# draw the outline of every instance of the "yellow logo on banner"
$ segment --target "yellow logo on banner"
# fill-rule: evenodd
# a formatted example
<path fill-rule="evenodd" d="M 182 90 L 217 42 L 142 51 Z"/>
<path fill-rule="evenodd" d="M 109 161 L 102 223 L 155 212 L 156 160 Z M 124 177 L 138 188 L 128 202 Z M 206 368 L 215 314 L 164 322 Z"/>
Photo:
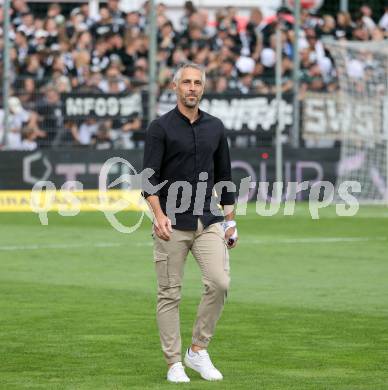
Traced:
<path fill-rule="evenodd" d="M 6 190 L 0 192 L 0 212 L 36 212 L 32 206 L 33 205 L 47 209 L 47 211 L 57 211 L 61 210 L 72 211 L 112 211 L 123 210 L 146 211 L 147 207 L 146 203 L 142 197 L 140 190 L 110 190 L 103 192 L 96 190 L 71 191 L 67 190 L 27 191 L 23 190 Z"/>

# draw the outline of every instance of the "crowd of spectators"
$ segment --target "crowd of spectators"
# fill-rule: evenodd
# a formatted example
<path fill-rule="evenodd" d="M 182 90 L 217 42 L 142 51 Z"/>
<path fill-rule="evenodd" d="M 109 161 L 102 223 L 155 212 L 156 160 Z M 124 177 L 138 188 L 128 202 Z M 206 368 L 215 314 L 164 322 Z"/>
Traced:
<path fill-rule="evenodd" d="M 13 100 L 11 106 L 11 147 L 15 149 L 33 149 L 38 146 L 65 144 L 93 146 L 97 148 L 118 147 L 132 147 L 136 141 L 135 132 L 144 128 L 145 120 L 136 115 L 127 120 L 99 121 L 92 119 L 84 121 L 68 121 L 62 116 L 61 93 L 72 92 L 121 93 L 147 90 L 148 78 L 148 1 L 138 11 L 125 13 L 120 9 L 118 0 L 107 0 L 106 4 L 101 5 L 97 16 L 92 17 L 87 2 L 73 9 L 69 15 L 63 15 L 60 4 L 51 4 L 43 17 L 29 8 L 25 0 L 13 0 L 11 19 L 11 79 Z M 184 3 L 184 14 L 177 26 L 169 19 L 165 4 L 157 5 L 158 44 L 157 57 L 159 94 L 170 90 L 172 75 L 179 65 L 188 60 L 203 64 L 207 72 L 207 90 L 218 93 L 248 94 L 253 93 L 273 93 L 275 86 L 275 31 L 278 21 L 282 26 L 282 92 L 292 91 L 293 50 L 295 41 L 292 12 L 282 7 L 273 17 L 265 17 L 259 8 L 252 9 L 248 18 L 240 17 L 237 7 L 226 7 L 217 11 L 214 20 L 210 20 L 207 10 L 195 7 L 190 0 Z M 353 15 L 341 11 L 334 15 L 319 15 L 303 9 L 301 17 L 302 27 L 299 43 L 301 66 L 301 97 L 307 91 L 334 91 L 337 87 L 335 70 L 331 58 L 323 43 L 323 38 L 341 40 L 382 40 L 388 38 L 388 3 L 384 15 L 373 15 L 371 8 L 366 3 Z M 0 26 L 0 48 L 4 45 Z M 3 13 L 0 7 L 0 25 L 2 27 Z"/>

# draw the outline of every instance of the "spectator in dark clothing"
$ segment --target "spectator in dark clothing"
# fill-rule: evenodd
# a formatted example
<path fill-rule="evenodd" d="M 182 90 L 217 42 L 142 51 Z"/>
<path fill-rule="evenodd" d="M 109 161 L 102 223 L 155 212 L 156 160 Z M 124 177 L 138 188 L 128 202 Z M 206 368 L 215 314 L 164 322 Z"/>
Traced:
<path fill-rule="evenodd" d="M 249 53 L 252 57 L 257 58 L 261 49 L 263 37 L 262 35 L 263 21 L 263 14 L 259 8 L 254 8 L 251 12 L 249 21 L 246 27 L 246 35 L 249 49 Z"/>
<path fill-rule="evenodd" d="M 60 96 L 56 89 L 52 86 L 48 85 L 45 89 L 43 98 L 37 103 L 37 112 L 43 119 L 41 126 L 46 133 L 48 137 L 41 144 L 41 146 L 48 146 L 50 143 L 55 142 L 59 130 L 63 128 L 63 123 L 62 110 Z"/>

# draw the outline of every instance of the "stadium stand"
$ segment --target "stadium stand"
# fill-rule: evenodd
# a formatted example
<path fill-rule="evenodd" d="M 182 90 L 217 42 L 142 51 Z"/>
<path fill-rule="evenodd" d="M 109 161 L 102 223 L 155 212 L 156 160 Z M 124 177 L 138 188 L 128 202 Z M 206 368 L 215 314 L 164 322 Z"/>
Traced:
<path fill-rule="evenodd" d="M 100 7 L 98 18 L 92 19 L 87 3 L 73 9 L 69 14 L 63 13 L 60 4 L 51 4 L 44 16 L 33 11 L 24 0 L 13 0 L 12 5 L 12 29 L 10 33 L 13 44 L 11 51 L 12 68 L 11 77 L 12 82 L 10 107 L 11 115 L 11 142 L 7 149 L 32 150 L 39 147 L 74 146 L 101 148 L 133 148 L 141 145 L 141 135 L 147 124 L 146 116 L 135 112 L 125 118 L 102 120 L 71 120 L 63 117 L 61 93 L 127 94 L 147 92 L 148 74 L 147 2 L 136 12 L 125 13 L 119 9 L 118 0 L 110 0 Z M 206 10 L 195 7 L 190 1 L 186 1 L 180 25 L 176 26 L 169 20 L 164 4 L 158 4 L 157 14 L 158 34 L 158 83 L 160 96 L 171 93 L 171 76 L 182 62 L 189 60 L 205 65 L 208 74 L 207 89 L 222 95 L 273 94 L 275 79 L 275 27 L 278 20 L 283 22 L 282 42 L 283 46 L 282 67 L 283 93 L 292 91 L 292 63 L 294 35 L 292 12 L 286 8 L 280 8 L 275 16 L 265 18 L 259 8 L 252 9 L 248 21 L 241 20 L 235 7 L 227 7 L 217 12 L 215 20 L 210 21 Z M 323 39 L 368 41 L 379 41 L 388 38 L 388 5 L 383 15 L 373 15 L 371 8 L 364 4 L 354 15 L 342 12 L 320 15 L 302 10 L 302 33 L 299 39 L 301 67 L 301 99 L 308 92 L 334 92 L 338 86 L 333 60 L 323 43 Z M 3 17 L 0 7 L 0 26 Z M 0 37 L 0 47 L 4 46 Z"/>

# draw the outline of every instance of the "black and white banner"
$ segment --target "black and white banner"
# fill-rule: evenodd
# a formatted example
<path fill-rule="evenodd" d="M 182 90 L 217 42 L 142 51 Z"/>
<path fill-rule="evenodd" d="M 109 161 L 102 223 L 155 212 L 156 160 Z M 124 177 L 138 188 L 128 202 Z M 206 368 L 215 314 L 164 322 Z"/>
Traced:
<path fill-rule="evenodd" d="M 63 115 L 65 119 L 83 119 L 92 117 L 101 119 L 108 118 L 116 119 L 125 118 L 134 114 L 138 114 L 141 118 L 143 115 L 143 110 L 142 95 L 139 93 L 135 93 L 127 95 L 107 94 L 79 94 L 71 93 L 71 94 L 62 94 Z"/>
<path fill-rule="evenodd" d="M 347 99 L 343 107 L 337 94 L 313 93 L 308 93 L 303 101 L 302 116 L 302 135 L 304 139 L 325 139 L 338 140 L 343 139 L 344 135 L 348 138 L 362 139 L 367 138 L 377 140 L 388 138 L 388 96 L 383 97 L 372 104 L 359 98 Z M 201 102 L 200 108 L 212 115 L 221 118 L 227 130 L 239 132 L 264 132 L 272 135 L 277 125 L 277 103 L 274 95 L 205 94 Z M 139 92 L 125 95 L 105 94 L 62 94 L 63 117 L 67 120 L 80 120 L 92 117 L 99 118 L 126 119 L 130 116 L 136 115 L 145 120 L 147 98 L 146 94 Z M 293 117 L 292 94 L 283 95 L 280 106 L 280 125 L 284 133 L 288 133 L 292 124 Z M 161 95 L 158 102 L 157 114 L 161 115 L 172 109 L 176 104 L 176 98 L 175 93 L 169 92 Z"/>
<path fill-rule="evenodd" d="M 388 138 L 388 97 L 386 96 L 379 99 L 371 99 L 354 96 L 353 98 L 349 97 L 342 103 L 338 95 L 332 94 L 318 94 L 308 93 L 303 102 L 303 139 L 325 139 L 340 140 L 344 138 L 348 139 L 361 140 L 365 139 L 377 141 Z"/>
<path fill-rule="evenodd" d="M 221 118 L 227 130 L 236 131 L 262 131 L 267 132 L 275 130 L 277 123 L 277 103 L 274 95 L 260 95 L 254 94 L 246 95 L 228 94 L 224 95 L 216 94 L 206 94 L 201 101 L 200 108 L 212 115 Z M 138 93 L 128 95 L 98 94 L 62 94 L 63 115 L 66 120 L 92 118 L 120 118 L 127 117 L 136 113 L 139 117 L 144 117 L 146 110 L 145 104 L 147 100 L 145 95 Z M 283 95 L 280 106 L 280 124 L 283 131 L 288 131 L 292 123 L 292 95 Z M 159 97 L 157 114 L 161 115 L 170 110 L 176 105 L 176 97 L 174 93 L 166 93 Z"/>
<path fill-rule="evenodd" d="M 270 131 L 275 129 L 277 124 L 277 103 L 274 95 L 263 95 L 251 94 L 247 95 L 227 94 L 205 94 L 201 100 L 200 108 L 212 115 L 222 119 L 226 129 L 233 131 Z M 283 95 L 280 107 L 281 128 L 286 132 L 292 124 L 292 95 Z M 170 110 L 176 105 L 176 98 L 174 93 L 166 93 L 161 96 L 158 103 L 158 115 L 161 115 Z"/>
<path fill-rule="evenodd" d="M 254 95 L 231 96 L 207 95 L 202 99 L 201 108 L 212 115 L 222 119 L 226 129 L 237 131 L 245 130 L 258 131 L 258 130 L 267 131 L 274 130 L 278 122 L 277 115 L 277 103 L 274 96 Z M 292 102 L 289 96 L 284 96 L 280 105 L 280 127 L 284 130 L 292 124 Z"/>

